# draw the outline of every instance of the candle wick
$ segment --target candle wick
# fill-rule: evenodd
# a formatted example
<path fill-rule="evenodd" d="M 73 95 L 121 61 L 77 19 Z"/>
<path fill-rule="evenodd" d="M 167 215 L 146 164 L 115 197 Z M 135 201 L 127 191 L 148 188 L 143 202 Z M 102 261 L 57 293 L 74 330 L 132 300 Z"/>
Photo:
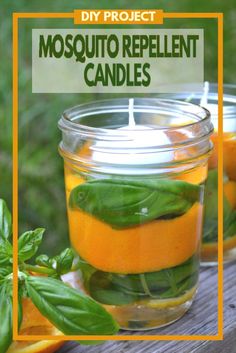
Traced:
<path fill-rule="evenodd" d="M 132 98 L 133 99 L 129 99 L 129 125 L 128 123 L 129 128 L 137 126 L 136 125 L 134 117 L 134 99 Z"/>
<path fill-rule="evenodd" d="M 203 93 L 200 103 L 200 105 L 204 107 L 205 106 L 206 106 L 208 102 L 209 87 L 209 83 L 210 82 L 206 81 L 205 80 L 203 89 Z"/>

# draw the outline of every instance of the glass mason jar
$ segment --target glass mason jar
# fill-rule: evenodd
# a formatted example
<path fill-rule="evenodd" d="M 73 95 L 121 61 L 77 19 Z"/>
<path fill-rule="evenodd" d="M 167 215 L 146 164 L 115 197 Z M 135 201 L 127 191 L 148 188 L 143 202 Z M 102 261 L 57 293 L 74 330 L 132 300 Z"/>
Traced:
<path fill-rule="evenodd" d="M 201 253 L 202 262 L 208 264 L 217 264 L 218 242 L 218 185 L 217 187 L 218 175 L 217 165 L 218 155 L 217 149 L 218 141 L 218 93 L 217 84 L 209 84 L 209 91 L 206 97 L 203 97 L 203 92 L 186 93 L 171 95 L 171 98 L 187 101 L 196 104 L 200 104 L 209 110 L 211 114 L 211 118 L 214 126 L 214 132 L 211 138 L 214 148 L 209 160 L 209 168 L 208 179 L 206 185 L 205 210 L 204 220 L 203 237 Z M 223 109 L 223 129 L 224 133 L 223 138 L 224 179 L 224 194 L 223 198 L 224 216 L 224 261 L 228 262 L 236 259 L 236 156 L 236 85 L 224 84 Z"/>
<path fill-rule="evenodd" d="M 199 250 L 202 231 L 204 183 L 207 177 L 208 161 L 211 148 L 209 137 L 213 130 L 208 111 L 192 104 L 170 100 L 137 98 L 133 100 L 132 108 L 129 99 L 117 99 L 102 101 L 81 105 L 65 111 L 58 124 L 63 135 L 59 153 L 64 157 L 67 203 L 71 244 L 78 255 L 79 275 L 83 290 L 98 302 L 102 303 L 124 329 L 143 330 L 166 325 L 180 318 L 190 308 L 197 289 L 199 266 Z"/>

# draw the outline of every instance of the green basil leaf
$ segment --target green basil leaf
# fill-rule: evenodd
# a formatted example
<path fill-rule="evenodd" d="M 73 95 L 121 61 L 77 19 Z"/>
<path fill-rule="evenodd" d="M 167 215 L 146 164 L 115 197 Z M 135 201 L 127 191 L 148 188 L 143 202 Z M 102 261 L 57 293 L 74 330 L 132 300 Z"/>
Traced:
<path fill-rule="evenodd" d="M 97 272 L 97 269 L 96 269 L 85 261 L 83 259 L 79 258 L 78 261 L 78 268 L 81 273 L 82 279 L 83 277 L 83 285 L 86 287 L 84 288 L 89 288 L 89 282 L 93 273 Z"/>
<path fill-rule="evenodd" d="M 12 342 L 12 299 L 8 292 L 7 284 L 6 280 L 0 287 L 0 311 L 1 315 L 0 328 L 0 351 L 1 353 L 5 353 L 9 347 Z"/>
<path fill-rule="evenodd" d="M 3 266 L 5 267 L 0 267 L 0 280 L 2 280 L 11 273 L 12 273 L 12 266 Z"/>
<path fill-rule="evenodd" d="M 228 216 L 226 219 L 224 216 L 224 239 L 226 239 L 236 235 L 236 211 L 232 210 L 232 211 Z"/>
<path fill-rule="evenodd" d="M 74 253 L 72 249 L 71 248 L 67 248 L 59 255 L 54 257 L 52 260 L 52 268 L 54 268 L 58 274 L 58 275 L 62 275 L 67 273 L 71 271 L 72 266 L 74 258 Z"/>
<path fill-rule="evenodd" d="M 11 214 L 7 206 L 5 201 L 2 199 L 0 199 L 0 238 L 4 238 L 6 239 L 10 237 L 12 233 L 12 221 Z"/>
<path fill-rule="evenodd" d="M 119 328 L 117 324 L 109 313 L 99 304 L 89 297 L 68 286 L 62 282 L 52 278 L 34 277 L 30 276 L 26 278 L 26 285 L 28 293 L 31 299 L 40 312 L 54 325 L 63 333 L 69 335 L 111 335 L 116 333 Z"/>
<path fill-rule="evenodd" d="M 148 297 L 157 299 L 172 298 L 176 297 L 184 293 L 186 290 L 191 288 L 190 285 L 196 285 L 198 277 L 198 272 L 199 268 L 197 256 L 194 256 L 182 264 L 168 269 L 164 269 L 159 271 L 140 274 L 130 274 L 128 275 L 109 273 L 101 271 L 97 271 L 92 273 L 89 280 L 84 285 L 92 297 L 96 300 L 104 304 L 117 305 L 123 305 L 142 300 Z M 83 279 L 85 274 L 83 268 L 82 270 Z"/>
<path fill-rule="evenodd" d="M 18 253 L 19 261 L 25 261 L 30 259 L 31 258 L 37 253 L 39 245 L 41 244 L 43 236 L 45 229 L 41 228 L 39 228 L 32 231 L 28 231 L 21 235 L 18 241 L 18 246 L 19 250 Z"/>
<path fill-rule="evenodd" d="M 109 305 L 126 305 L 136 301 L 140 299 L 138 293 L 136 293 L 131 290 L 125 290 L 120 286 L 115 285 L 113 279 L 114 281 L 114 275 L 100 271 L 97 271 L 92 275 L 90 280 L 88 289 L 91 296 L 96 300 L 101 303 Z M 127 281 L 129 281 L 127 274 L 126 277 Z M 131 286 L 133 284 L 129 283 Z"/>
<path fill-rule="evenodd" d="M 11 264 L 12 256 L 12 246 L 10 242 L 6 239 L 4 238 L 0 238 L 0 266 L 6 266 L 10 264 Z"/>
<path fill-rule="evenodd" d="M 50 258 L 46 255 L 41 255 L 36 258 L 36 261 L 37 265 L 48 268 L 52 269 L 55 271 L 55 275 L 58 277 L 67 273 L 70 272 L 73 264 L 74 257 L 74 253 L 72 249 L 71 248 L 67 248 L 60 254 L 52 258 Z"/>
<path fill-rule="evenodd" d="M 37 265 L 42 267 L 51 268 L 51 260 L 47 255 L 43 254 L 41 255 L 39 255 L 36 259 L 35 261 Z"/>
<path fill-rule="evenodd" d="M 144 181 L 138 180 L 135 181 L 127 179 L 101 179 L 86 182 L 73 189 L 70 195 L 69 205 L 73 208 L 77 208 L 90 214 L 115 228 L 124 228 L 148 222 L 164 216 L 178 216 L 187 212 L 195 202 L 199 200 L 199 194 L 201 186 L 187 183 L 182 181 L 174 180 L 148 180 Z"/>
<path fill-rule="evenodd" d="M 12 342 L 12 332 L 13 328 L 12 319 L 13 312 L 12 295 L 12 281 L 8 280 L 5 280 L 0 286 L 0 311 L 1 315 L 0 326 L 0 353 L 6 353 L 9 347 Z M 20 327 L 22 319 L 22 311 L 21 298 L 19 293 L 18 308 L 18 319 L 19 327 Z"/>
<path fill-rule="evenodd" d="M 171 268 L 165 269 L 159 271 L 151 272 L 144 273 L 145 279 L 150 290 L 155 292 L 162 291 L 166 288 L 172 287 L 173 288 L 198 270 L 198 256 L 194 256 L 185 262 L 177 266 Z M 134 293 L 143 295 L 145 292 L 142 284 L 140 281 L 140 274 L 131 274 L 126 276 L 122 275 L 114 274 L 112 280 L 114 284 L 120 287 L 124 290 L 135 292 Z"/>
<path fill-rule="evenodd" d="M 204 196 L 205 201 L 204 210 L 204 214 L 205 222 L 209 222 L 209 225 L 213 224 L 213 220 L 218 220 L 218 206 L 217 208 L 218 202 L 218 174 L 217 170 L 212 170 L 208 172 L 208 176 L 205 187 L 205 198 Z"/>

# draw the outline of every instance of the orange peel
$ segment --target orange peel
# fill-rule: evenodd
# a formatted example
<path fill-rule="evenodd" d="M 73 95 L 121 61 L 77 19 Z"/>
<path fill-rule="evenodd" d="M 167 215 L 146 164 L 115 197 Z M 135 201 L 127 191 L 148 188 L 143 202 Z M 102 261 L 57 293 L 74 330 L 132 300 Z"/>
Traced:
<path fill-rule="evenodd" d="M 19 335 L 28 335 L 26 336 L 34 335 L 38 335 L 53 336 L 62 335 L 62 333 L 53 326 L 38 310 L 34 305 L 30 299 L 26 298 L 23 301 L 23 319 L 20 330 Z M 8 349 L 7 353 L 53 353 L 62 346 L 64 342 L 58 339 L 54 341 L 50 340 L 33 341 L 14 341 Z"/>

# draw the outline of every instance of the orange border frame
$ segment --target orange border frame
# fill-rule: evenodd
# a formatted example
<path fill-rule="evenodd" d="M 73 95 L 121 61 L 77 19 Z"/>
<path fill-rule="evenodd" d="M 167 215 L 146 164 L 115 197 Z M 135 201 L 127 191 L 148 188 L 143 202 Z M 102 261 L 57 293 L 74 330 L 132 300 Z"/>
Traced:
<path fill-rule="evenodd" d="M 25 341 L 50 340 L 60 340 L 64 341 L 77 340 L 112 340 L 116 341 L 125 340 L 217 340 L 223 340 L 223 13 L 163 13 L 163 18 L 198 18 L 217 19 L 218 27 L 218 112 L 219 116 L 218 123 L 219 149 L 218 162 L 218 170 L 219 174 L 218 183 L 218 227 L 219 231 L 218 252 L 218 335 L 143 335 L 120 335 L 112 336 L 108 335 L 96 336 L 60 336 L 18 335 L 18 20 L 21 18 L 69 18 L 74 19 L 74 12 L 66 13 L 62 13 L 13 13 L 13 96 L 12 100 L 13 108 L 13 184 L 13 241 L 14 248 L 13 255 L 13 340 Z"/>

